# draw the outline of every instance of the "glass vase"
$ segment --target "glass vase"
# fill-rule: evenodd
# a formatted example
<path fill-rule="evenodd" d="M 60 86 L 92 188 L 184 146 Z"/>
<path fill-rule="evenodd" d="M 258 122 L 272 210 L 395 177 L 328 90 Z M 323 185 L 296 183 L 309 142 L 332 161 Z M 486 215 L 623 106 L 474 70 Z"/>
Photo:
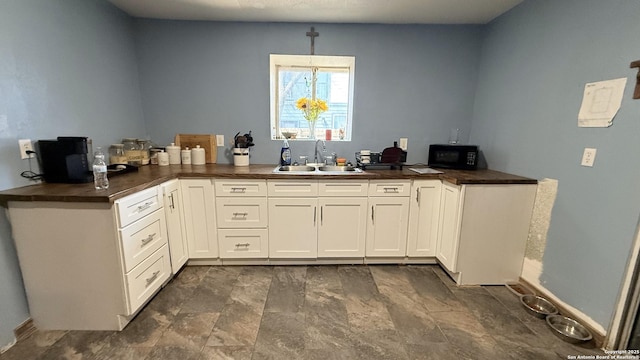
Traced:
<path fill-rule="evenodd" d="M 309 131 L 309 139 L 316 139 L 316 135 L 315 131 L 316 125 L 316 121 L 314 120 L 312 121 L 308 121 Z"/>

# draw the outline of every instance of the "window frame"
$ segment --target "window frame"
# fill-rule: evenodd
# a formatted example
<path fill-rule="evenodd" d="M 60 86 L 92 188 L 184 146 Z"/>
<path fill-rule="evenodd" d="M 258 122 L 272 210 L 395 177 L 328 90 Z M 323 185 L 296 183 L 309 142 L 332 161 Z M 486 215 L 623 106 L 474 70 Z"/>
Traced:
<path fill-rule="evenodd" d="M 352 137 L 353 121 L 353 109 L 355 69 L 355 56 L 337 56 L 315 55 L 298 55 L 270 54 L 270 136 L 271 140 L 282 140 L 283 138 L 280 133 L 278 113 L 279 95 L 279 81 L 278 70 L 280 67 L 321 68 L 341 68 L 348 69 L 349 79 L 347 114 L 345 133 L 344 139 L 332 141 L 351 141 Z M 303 138 L 289 140 L 296 141 L 315 141 L 315 139 Z"/>

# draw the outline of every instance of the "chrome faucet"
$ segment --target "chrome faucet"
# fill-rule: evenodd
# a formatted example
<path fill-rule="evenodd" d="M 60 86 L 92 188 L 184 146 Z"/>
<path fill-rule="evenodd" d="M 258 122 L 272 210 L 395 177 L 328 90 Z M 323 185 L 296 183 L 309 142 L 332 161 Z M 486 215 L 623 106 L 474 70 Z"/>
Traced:
<path fill-rule="evenodd" d="M 314 163 L 323 163 L 324 161 L 323 154 L 326 150 L 326 144 L 324 140 L 320 139 L 316 141 L 314 155 Z M 321 142 L 322 144 L 322 149 L 323 150 L 319 151 L 318 146 Z"/>

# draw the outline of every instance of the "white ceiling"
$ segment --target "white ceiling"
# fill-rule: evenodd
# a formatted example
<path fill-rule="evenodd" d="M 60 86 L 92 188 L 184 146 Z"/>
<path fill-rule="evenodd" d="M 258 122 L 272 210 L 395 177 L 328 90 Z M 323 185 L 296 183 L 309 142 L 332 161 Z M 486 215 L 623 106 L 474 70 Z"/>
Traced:
<path fill-rule="evenodd" d="M 166 19 L 191 20 L 278 22 L 347 23 L 431 24 L 485 24 L 518 4 L 524 0 L 108 0 L 130 15 L 136 17 Z"/>

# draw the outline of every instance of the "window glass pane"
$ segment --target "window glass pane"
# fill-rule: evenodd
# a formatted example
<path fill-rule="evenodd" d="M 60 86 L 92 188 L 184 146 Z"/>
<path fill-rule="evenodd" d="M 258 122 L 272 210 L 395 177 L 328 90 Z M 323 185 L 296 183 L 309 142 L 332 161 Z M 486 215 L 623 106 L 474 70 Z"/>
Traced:
<path fill-rule="evenodd" d="M 272 55 L 271 74 L 272 82 L 271 117 L 272 139 L 281 139 L 282 135 L 295 137 L 296 140 L 305 140 L 318 138 L 325 139 L 326 130 L 331 129 L 331 140 L 350 140 L 351 125 L 350 121 L 351 107 L 350 100 L 353 96 L 352 79 L 353 58 L 337 57 L 321 57 L 331 59 L 325 66 L 308 66 L 309 60 L 319 61 L 311 56 L 300 56 Z M 311 135 L 311 128 L 309 118 L 317 120 L 313 123 L 315 129 L 314 136 Z M 273 56 L 285 59 L 279 64 L 274 64 Z M 346 66 L 336 65 L 336 61 L 342 61 Z"/>

